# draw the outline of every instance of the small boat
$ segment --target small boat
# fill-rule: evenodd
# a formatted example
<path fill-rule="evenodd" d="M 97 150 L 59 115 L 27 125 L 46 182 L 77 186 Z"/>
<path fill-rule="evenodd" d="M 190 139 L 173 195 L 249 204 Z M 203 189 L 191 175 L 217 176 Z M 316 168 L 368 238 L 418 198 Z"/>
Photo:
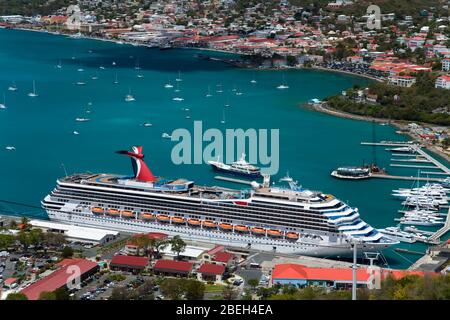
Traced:
<path fill-rule="evenodd" d="M 172 217 L 171 220 L 172 223 L 180 224 L 184 224 L 186 222 L 184 218 L 178 217 Z"/>
<path fill-rule="evenodd" d="M 176 78 L 177 83 L 178 82 L 181 82 L 182 80 L 181 75 L 181 71 L 178 71 L 178 78 Z"/>
<path fill-rule="evenodd" d="M 224 172 L 229 174 L 247 177 L 253 178 L 257 178 L 261 177 L 261 173 L 260 168 L 252 165 L 245 160 L 245 154 L 242 154 L 240 159 L 234 162 L 230 165 L 221 162 L 219 158 L 215 161 L 208 161 L 208 164 L 212 166 L 215 171 Z"/>
<path fill-rule="evenodd" d="M 86 84 L 87 83 L 82 80 L 78 81 L 77 80 L 76 85 L 82 86 L 85 86 Z"/>
<path fill-rule="evenodd" d="M 115 75 L 115 80 L 114 78 L 113 84 L 119 84 L 117 72 Z"/>
<path fill-rule="evenodd" d="M 186 115 L 185 117 L 186 119 L 190 119 L 192 118 L 188 115 Z"/>
<path fill-rule="evenodd" d="M 170 81 L 170 77 L 168 80 L 168 81 L 164 86 L 164 88 L 173 88 L 173 86 Z"/>
<path fill-rule="evenodd" d="M 287 238 L 291 240 L 295 240 L 299 239 L 299 234 L 296 232 L 288 232 L 286 235 Z"/>
<path fill-rule="evenodd" d="M 184 98 L 178 97 L 176 97 L 171 100 L 175 101 L 184 101 Z"/>
<path fill-rule="evenodd" d="M 399 153 L 413 153 L 416 151 L 411 147 L 399 147 L 395 148 L 391 148 L 385 149 L 388 151 Z"/>
<path fill-rule="evenodd" d="M 0 103 L 0 109 L 5 109 L 7 108 L 6 103 L 6 95 L 4 92 L 3 97 L 3 103 Z"/>
<path fill-rule="evenodd" d="M 16 151 L 16 148 L 13 146 L 6 146 L 5 149 L 9 151 Z"/>
<path fill-rule="evenodd" d="M 137 78 L 144 78 L 144 75 L 141 74 L 137 74 Z"/>
<path fill-rule="evenodd" d="M 8 87 L 8 91 L 17 91 L 18 89 L 14 81 L 11 86 Z"/>
<path fill-rule="evenodd" d="M 121 216 L 124 218 L 134 218 L 135 216 L 135 214 L 131 211 L 127 210 L 123 210 Z"/>
<path fill-rule="evenodd" d="M 258 82 L 254 79 L 253 78 L 250 82 L 250 83 L 255 84 Z"/>
<path fill-rule="evenodd" d="M 119 210 L 110 208 L 110 209 L 107 210 L 107 213 L 112 216 L 116 216 L 120 215 L 120 214 Z"/>
<path fill-rule="evenodd" d="M 283 74 L 283 78 L 282 85 L 281 83 L 278 87 L 277 85 L 277 89 L 281 89 L 281 90 L 285 89 L 289 89 L 289 86 L 285 83 L 285 79 Z"/>
<path fill-rule="evenodd" d="M 77 122 L 86 122 L 91 120 L 87 118 L 81 118 L 79 117 L 75 119 Z"/>
<path fill-rule="evenodd" d="M 35 81 L 33 81 L 33 91 L 29 93 L 28 94 L 29 97 L 37 97 L 38 95 L 36 91 Z"/>
<path fill-rule="evenodd" d="M 216 90 L 217 93 L 222 93 L 223 92 L 222 87 L 222 86 L 223 85 L 220 84 L 216 85 L 219 89 Z"/>
<path fill-rule="evenodd" d="M 281 231 L 280 231 L 276 229 L 271 229 L 267 231 L 268 236 L 275 237 L 281 237 L 282 235 Z"/>
<path fill-rule="evenodd" d="M 239 91 L 235 93 L 237 94 L 235 95 L 239 96 L 243 94 L 243 93 Z"/>
<path fill-rule="evenodd" d="M 62 68 L 62 64 L 60 59 L 58 63 L 56 66 L 56 68 L 61 69 Z"/>
<path fill-rule="evenodd" d="M 258 227 L 253 227 L 251 230 L 252 234 L 257 235 L 264 235 L 266 234 L 266 230 L 264 228 Z"/>
<path fill-rule="evenodd" d="M 333 171 L 332 170 L 331 176 L 341 179 L 349 179 L 353 180 L 366 179 L 371 177 L 372 175 L 371 171 L 369 167 L 351 167 L 347 166 L 349 167 L 340 167 Z"/>
<path fill-rule="evenodd" d="M 126 95 L 125 100 L 127 102 L 131 102 L 135 101 L 135 99 L 133 95 L 131 95 L 131 89 L 130 89 L 128 94 Z"/>
<path fill-rule="evenodd" d="M 142 212 L 140 216 L 142 218 L 140 219 L 147 220 L 151 220 L 155 219 L 155 215 L 154 215 L 150 213 Z"/>
<path fill-rule="evenodd" d="M 244 225 L 236 225 L 234 228 L 235 231 L 241 232 L 246 233 L 244 232 L 249 232 L 249 227 L 248 227 Z"/>
<path fill-rule="evenodd" d="M 188 219 L 188 221 L 187 221 L 189 225 L 194 226 L 200 226 L 201 224 L 200 220 L 196 219 Z"/>
<path fill-rule="evenodd" d="M 99 69 L 104 70 L 105 70 L 105 67 L 103 66 L 99 66 Z"/>
<path fill-rule="evenodd" d="M 232 224 L 228 223 L 220 223 L 219 226 L 219 228 L 225 231 L 232 231 L 233 229 L 233 228 Z"/>
<path fill-rule="evenodd" d="M 91 79 L 94 80 L 98 80 L 98 73 L 94 74 L 96 75 L 91 76 Z"/>
<path fill-rule="evenodd" d="M 223 110 L 223 116 L 221 122 L 221 124 L 225 124 L 226 123 L 225 116 L 225 110 Z"/>
<path fill-rule="evenodd" d="M 102 214 L 104 213 L 104 209 L 101 207 L 93 207 L 91 210 L 92 213 L 95 214 Z"/>
<path fill-rule="evenodd" d="M 150 127 L 153 125 L 150 123 L 146 122 L 142 124 L 142 126 L 146 127 Z"/>
<path fill-rule="evenodd" d="M 158 214 L 160 215 L 157 215 L 156 219 L 161 222 L 169 222 L 170 220 L 169 216 L 162 214 Z"/>
<path fill-rule="evenodd" d="M 400 227 L 387 227 L 383 229 L 378 229 L 379 232 L 394 240 L 402 242 L 411 243 L 417 242 L 414 236 L 410 233 L 401 230 Z"/>
<path fill-rule="evenodd" d="M 210 92 L 210 86 L 208 86 L 208 94 L 207 92 L 206 97 L 212 97 L 212 96 Z"/>
<path fill-rule="evenodd" d="M 202 226 L 208 228 L 216 228 L 217 226 L 217 224 L 213 221 L 210 220 L 206 220 L 202 222 Z"/>
<path fill-rule="evenodd" d="M 162 136 L 162 138 L 169 139 L 171 139 L 173 137 L 167 133 L 163 133 Z"/>
<path fill-rule="evenodd" d="M 73 131 L 74 136 L 75 135 L 79 135 L 79 132 L 77 131 Z"/>

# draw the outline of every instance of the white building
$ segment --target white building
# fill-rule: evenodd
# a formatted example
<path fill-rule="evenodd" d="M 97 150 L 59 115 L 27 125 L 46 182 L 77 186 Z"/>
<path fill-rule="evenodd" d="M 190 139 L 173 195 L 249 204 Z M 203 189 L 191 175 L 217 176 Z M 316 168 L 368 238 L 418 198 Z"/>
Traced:
<path fill-rule="evenodd" d="M 410 87 L 416 82 L 416 78 L 411 76 L 390 76 L 389 79 L 389 84 L 398 86 L 403 87 Z"/>
<path fill-rule="evenodd" d="M 450 76 L 441 76 L 437 78 L 435 83 L 435 87 L 438 88 L 446 89 L 450 89 Z"/>
<path fill-rule="evenodd" d="M 442 70 L 445 71 L 450 71 L 450 59 L 443 59 L 442 62 Z"/>
<path fill-rule="evenodd" d="M 85 243 L 98 244 L 103 244 L 108 242 L 114 239 L 118 236 L 119 232 L 115 231 L 86 227 L 57 223 L 51 221 L 37 220 L 31 220 L 30 223 L 33 227 L 41 229 L 45 232 L 51 232 L 60 233 L 65 235 L 67 240 L 72 241 L 76 241 Z"/>

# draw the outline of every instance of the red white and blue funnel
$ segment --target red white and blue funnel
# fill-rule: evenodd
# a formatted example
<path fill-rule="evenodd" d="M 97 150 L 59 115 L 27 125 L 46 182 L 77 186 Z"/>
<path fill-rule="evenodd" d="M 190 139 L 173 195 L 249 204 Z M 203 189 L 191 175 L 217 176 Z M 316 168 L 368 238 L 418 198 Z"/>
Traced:
<path fill-rule="evenodd" d="M 125 151 L 127 150 L 117 151 L 117 153 L 127 155 L 131 158 L 135 179 L 139 181 L 151 182 L 155 182 L 157 179 L 152 173 L 143 160 L 144 156 L 142 152 L 143 146 L 133 146 L 132 148 L 133 152 Z"/>

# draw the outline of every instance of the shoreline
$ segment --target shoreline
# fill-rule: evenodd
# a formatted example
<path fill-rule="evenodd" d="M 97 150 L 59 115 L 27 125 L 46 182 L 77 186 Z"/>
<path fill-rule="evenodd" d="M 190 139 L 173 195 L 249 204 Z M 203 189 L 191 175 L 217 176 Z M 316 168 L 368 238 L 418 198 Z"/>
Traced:
<path fill-rule="evenodd" d="M 321 106 L 308 106 L 306 104 L 302 107 L 315 111 L 342 118 L 360 121 L 374 121 L 378 123 L 387 123 L 398 129 L 403 129 L 403 120 L 391 120 L 357 115 Z M 300 67 L 272 68 L 267 68 L 261 69 L 256 67 L 249 69 L 256 70 L 271 70 L 306 70 L 330 72 L 334 72 L 368 79 L 373 81 L 382 82 L 382 80 L 369 75 L 355 73 L 348 71 L 314 66 L 310 68 Z M 110 42 L 120 45 L 129 45 L 137 47 L 154 48 L 158 48 L 144 44 L 129 42 L 125 40 L 111 39 L 83 35 L 78 39 L 88 40 L 92 40 Z M 19 30 L 44 33 L 60 36 L 70 37 L 71 34 L 61 32 L 51 31 L 44 29 L 20 28 L 12 28 L 9 30 Z M 173 49 L 208 51 L 236 55 L 240 55 L 242 54 L 224 50 L 209 48 L 178 47 Z M 429 151 L 438 155 L 450 163 L 450 156 L 435 146 L 424 145 L 424 147 Z M 408 132 L 402 133 L 412 140 L 416 140 L 416 138 Z M 4 26 L 2 29 L 6 29 Z"/>
<path fill-rule="evenodd" d="M 390 125 L 400 130 L 404 129 L 405 122 L 409 122 L 404 120 L 391 120 L 366 116 L 357 115 L 335 109 L 318 105 L 309 105 L 305 104 L 300 107 L 310 110 L 326 114 L 333 116 L 352 120 L 361 121 L 367 121 L 365 122 L 373 121 L 377 123 L 385 123 Z M 421 144 L 424 148 L 433 153 L 439 156 L 449 163 L 450 163 L 450 156 L 442 150 L 436 146 L 432 145 L 425 145 Z M 400 134 L 407 136 L 409 140 L 417 141 L 415 136 L 408 132 L 403 132 Z"/>

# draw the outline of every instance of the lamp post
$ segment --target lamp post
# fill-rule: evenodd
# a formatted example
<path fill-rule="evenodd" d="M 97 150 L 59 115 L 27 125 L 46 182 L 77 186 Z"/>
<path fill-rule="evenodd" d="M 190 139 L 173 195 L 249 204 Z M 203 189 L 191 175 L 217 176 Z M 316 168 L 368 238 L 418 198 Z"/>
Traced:
<path fill-rule="evenodd" d="M 358 241 L 356 239 L 352 239 L 353 245 L 353 252 L 352 279 L 352 300 L 356 300 L 356 296 L 357 278 L 357 245 Z"/>

